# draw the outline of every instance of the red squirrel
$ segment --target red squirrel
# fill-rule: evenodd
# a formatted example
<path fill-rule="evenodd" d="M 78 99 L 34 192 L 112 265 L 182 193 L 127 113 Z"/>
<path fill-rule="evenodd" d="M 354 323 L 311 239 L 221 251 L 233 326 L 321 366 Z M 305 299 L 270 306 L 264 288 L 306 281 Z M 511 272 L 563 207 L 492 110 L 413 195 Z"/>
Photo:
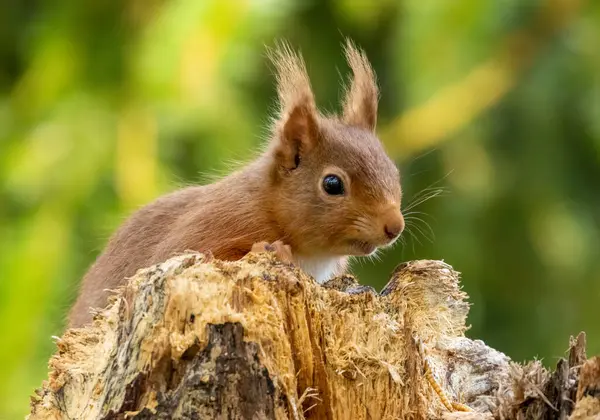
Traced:
<path fill-rule="evenodd" d="M 399 172 L 375 133 L 379 92 L 373 70 L 364 52 L 348 40 L 345 46 L 345 54 L 353 74 L 345 94 L 342 116 L 325 116 L 318 112 L 303 58 L 284 44 L 270 52 L 270 57 L 277 71 L 277 90 L 280 108 L 273 125 L 267 148 L 256 160 L 213 184 L 188 187 L 161 197 L 137 211 L 119 228 L 83 279 L 78 297 L 69 315 L 69 327 L 79 327 L 92 320 L 91 307 L 101 307 L 107 304 L 108 291 L 121 285 L 139 269 L 165 260 L 186 250 L 209 251 L 220 260 L 238 260 L 251 251 L 275 250 L 280 258 L 294 263 L 321 283 L 344 272 L 349 256 L 365 256 L 393 243 L 403 231 L 404 221 L 400 208 L 402 195 Z"/>

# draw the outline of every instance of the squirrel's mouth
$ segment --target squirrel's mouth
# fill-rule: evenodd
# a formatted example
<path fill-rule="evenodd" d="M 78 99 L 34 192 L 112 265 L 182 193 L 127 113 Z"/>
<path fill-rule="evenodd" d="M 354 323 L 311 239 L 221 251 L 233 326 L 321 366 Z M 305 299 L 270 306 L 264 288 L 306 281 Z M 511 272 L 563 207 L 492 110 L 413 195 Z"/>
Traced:
<path fill-rule="evenodd" d="M 357 240 L 351 240 L 350 242 L 353 249 L 357 250 L 357 256 L 366 256 L 371 254 L 376 251 L 377 247 L 376 245 L 370 242 Z"/>

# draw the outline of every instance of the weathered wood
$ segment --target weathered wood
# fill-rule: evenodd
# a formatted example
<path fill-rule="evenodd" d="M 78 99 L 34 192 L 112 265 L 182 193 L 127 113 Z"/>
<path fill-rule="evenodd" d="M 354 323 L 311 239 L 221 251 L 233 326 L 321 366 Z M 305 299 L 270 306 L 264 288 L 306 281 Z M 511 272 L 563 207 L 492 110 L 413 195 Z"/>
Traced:
<path fill-rule="evenodd" d="M 547 371 L 539 361 L 529 363 L 524 366 L 513 364 L 511 372 L 513 393 L 510 398 L 506 398 L 499 408 L 499 417 L 504 418 L 527 419 L 554 419 L 567 420 L 574 410 L 575 404 L 580 398 L 576 398 L 580 368 L 586 362 L 585 347 L 586 342 L 584 333 L 580 333 L 576 339 L 571 337 L 568 359 L 559 359 L 554 373 Z"/>
<path fill-rule="evenodd" d="M 600 420 L 600 358 L 596 356 L 582 364 L 577 389 L 577 403 L 571 417 L 572 420 L 591 419 Z"/>
<path fill-rule="evenodd" d="M 529 418 L 542 412 L 544 418 L 566 418 L 573 409 L 572 400 L 585 401 L 587 413 L 597 401 L 598 370 L 585 364 L 585 336 L 573 341 L 568 361 L 564 360 L 552 375 L 537 362 L 523 366 L 511 362 L 506 356 L 478 341 L 464 337 L 468 306 L 465 293 L 460 290 L 458 275 L 449 265 L 436 261 L 417 261 L 400 265 L 380 295 L 368 288 L 360 288 L 351 276 L 335 279 L 323 287 L 292 266 L 279 262 L 271 254 L 252 254 L 237 262 L 223 262 L 202 254 L 188 254 L 138 272 L 87 328 L 69 330 L 57 340 L 58 352 L 50 361 L 50 377 L 32 400 L 30 419 L 314 419 Z M 467 404 L 476 412 L 450 413 L 426 377 L 426 364 L 450 401 Z M 587 374 L 585 385 L 577 381 L 580 366 Z"/>

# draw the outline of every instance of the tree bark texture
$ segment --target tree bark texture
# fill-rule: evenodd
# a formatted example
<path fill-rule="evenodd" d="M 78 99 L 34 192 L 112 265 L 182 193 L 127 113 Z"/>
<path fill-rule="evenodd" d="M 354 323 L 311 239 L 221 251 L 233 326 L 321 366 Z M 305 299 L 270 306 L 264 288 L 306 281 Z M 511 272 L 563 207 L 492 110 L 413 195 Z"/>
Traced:
<path fill-rule="evenodd" d="M 600 358 L 586 359 L 584 334 L 572 340 L 568 359 L 561 360 L 553 373 L 548 371 L 538 362 L 520 365 L 480 341 L 466 338 L 467 296 L 460 289 L 458 274 L 449 265 L 438 261 L 416 261 L 399 265 L 381 294 L 359 286 L 351 276 L 338 277 L 322 286 L 293 266 L 280 262 L 270 253 L 252 254 L 237 262 L 223 262 L 208 255 L 195 253 L 182 255 L 138 272 L 123 289 L 116 291 L 108 307 L 97 312 L 92 326 L 69 330 L 57 340 L 58 351 L 49 361 L 49 378 L 32 398 L 30 419 L 417 419 L 537 419 L 600 418 Z M 472 412 L 453 412 L 452 402 L 469 406 Z"/>

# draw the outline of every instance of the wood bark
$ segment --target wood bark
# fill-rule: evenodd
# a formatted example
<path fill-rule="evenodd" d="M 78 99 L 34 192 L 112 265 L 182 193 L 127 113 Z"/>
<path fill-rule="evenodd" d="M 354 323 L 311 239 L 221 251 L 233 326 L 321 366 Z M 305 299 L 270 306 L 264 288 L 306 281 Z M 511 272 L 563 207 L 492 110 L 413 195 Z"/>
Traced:
<path fill-rule="evenodd" d="M 399 265 L 381 293 L 359 286 L 352 276 L 339 277 L 322 286 L 291 265 L 280 262 L 271 254 L 250 254 L 236 263 L 216 260 L 209 255 L 193 253 L 177 257 L 138 272 L 123 289 L 116 291 L 109 306 L 96 314 L 93 324 L 85 328 L 68 330 L 57 341 L 58 352 L 49 361 L 49 378 L 32 398 L 30 420 L 47 419 L 426 419 L 430 418 L 499 419 L 569 419 L 600 418 L 600 358 L 585 359 L 585 334 L 572 339 L 568 358 L 560 361 L 555 372 L 549 372 L 538 362 L 517 365 L 500 352 L 466 336 L 467 296 L 460 288 L 458 272 L 440 261 L 416 261 Z M 453 412 L 448 402 L 466 404 L 473 412 Z M 440 396 L 430 379 L 434 379 L 445 396 Z"/>

